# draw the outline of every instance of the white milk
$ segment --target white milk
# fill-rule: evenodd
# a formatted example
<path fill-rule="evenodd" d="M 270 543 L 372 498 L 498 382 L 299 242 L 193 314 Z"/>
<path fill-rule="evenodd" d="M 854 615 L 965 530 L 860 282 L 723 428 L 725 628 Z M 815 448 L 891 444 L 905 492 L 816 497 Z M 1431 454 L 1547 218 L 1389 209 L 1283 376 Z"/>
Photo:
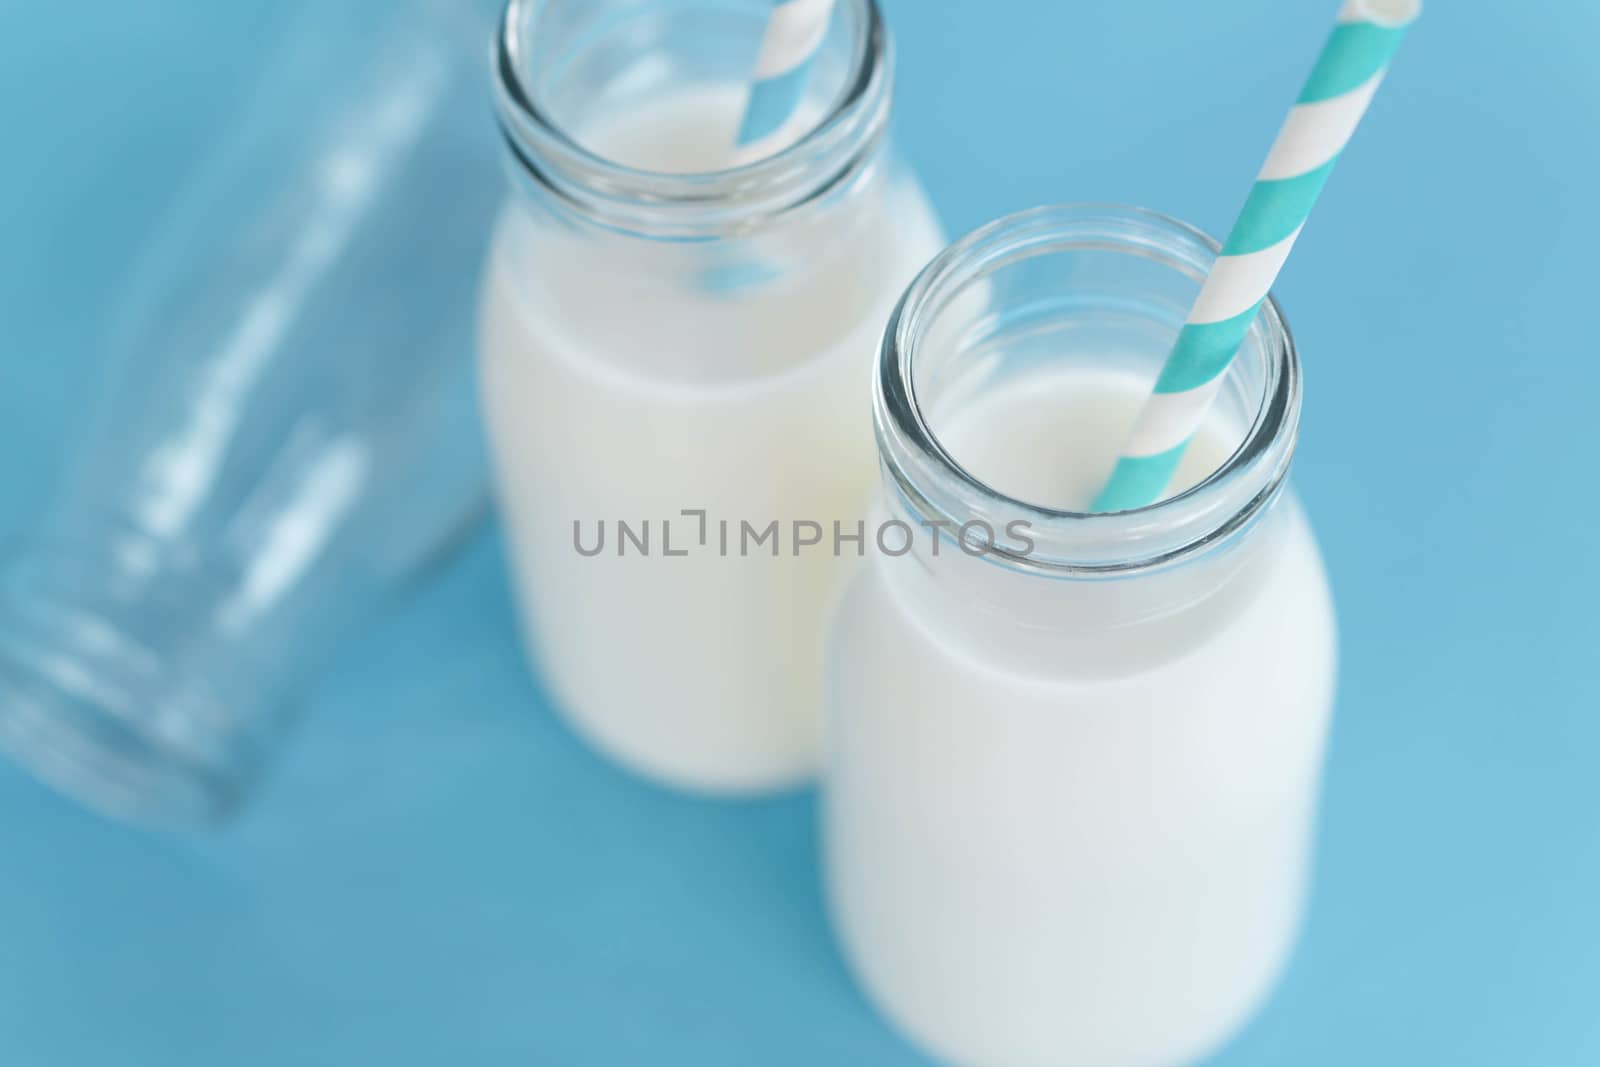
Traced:
<path fill-rule="evenodd" d="M 1203 558 L 1167 574 L 1104 582 L 1020 575 L 944 548 L 944 563 L 877 555 L 853 578 L 831 631 L 825 845 L 831 907 L 848 957 L 875 1002 L 920 1044 L 963 1067 L 1155 1067 L 1190 1062 L 1226 1037 L 1265 995 L 1286 955 L 1300 917 L 1311 824 L 1334 679 L 1334 621 L 1320 557 L 1297 504 L 1287 496 L 1231 553 L 1226 590 L 1194 598 L 1213 562 Z M 1110 465 L 1140 400 L 1139 384 L 1106 372 L 1048 371 L 995 388 L 929 420 L 953 458 L 990 487 L 1040 505 L 1083 509 Z M 1193 445 L 1178 481 L 1190 485 L 1224 461 L 1238 435 L 1213 426 Z M 1121 606 L 1157 587 L 1175 605 L 1171 615 L 1112 626 Z"/>
<path fill-rule="evenodd" d="M 565 716 L 599 747 L 642 773 L 685 787 L 737 791 L 785 786 L 813 774 L 818 756 L 820 622 L 839 565 L 830 551 L 792 555 L 789 523 L 853 524 L 864 511 L 876 467 L 871 429 L 869 375 L 884 320 L 906 283 L 943 242 L 919 185 L 884 165 L 848 205 L 828 207 L 810 223 L 778 229 L 750 243 L 759 255 L 790 265 L 776 282 L 750 291 L 717 291 L 709 272 L 746 265 L 743 257 L 692 259 L 685 245 L 618 235 L 560 232 L 515 202 L 499 223 L 482 313 L 481 354 L 484 395 L 513 572 L 530 649 Z M 694 173 L 723 163 L 744 96 L 729 86 L 670 95 L 583 136 L 585 146 L 605 157 L 656 172 Z M 764 545 L 740 557 L 741 521 L 760 532 L 775 519 L 785 526 L 779 559 Z M 618 520 L 651 528 L 648 556 L 629 540 L 619 558 Z M 574 521 L 586 549 L 594 547 L 600 520 L 606 522 L 604 551 L 588 559 L 574 548 Z M 730 556 L 720 554 L 723 522 L 731 525 Z"/>

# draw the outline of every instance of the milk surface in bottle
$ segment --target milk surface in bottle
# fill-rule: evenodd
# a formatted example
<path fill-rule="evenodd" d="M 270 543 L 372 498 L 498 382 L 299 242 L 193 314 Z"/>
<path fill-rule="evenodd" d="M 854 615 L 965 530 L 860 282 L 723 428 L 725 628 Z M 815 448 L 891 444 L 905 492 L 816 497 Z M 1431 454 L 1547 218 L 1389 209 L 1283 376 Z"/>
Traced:
<path fill-rule="evenodd" d="M 515 187 L 499 222 L 481 311 L 481 379 L 517 598 L 532 656 L 563 715 L 600 749 L 640 772 L 681 787 L 736 792 L 787 786 L 812 774 L 818 756 L 820 625 L 841 566 L 830 547 L 795 543 L 860 522 L 876 468 L 868 403 L 871 368 L 882 325 L 902 288 L 943 243 L 938 225 L 915 178 L 897 162 L 886 140 L 890 71 L 881 17 L 868 0 L 839 3 L 783 153 L 727 171 L 768 5 L 573 3 L 513 4 L 504 28 L 499 75 Z"/>
<path fill-rule="evenodd" d="M 828 643 L 824 846 L 830 907 L 846 955 L 873 1001 L 918 1044 L 962 1067 L 1171 1067 L 1198 1059 L 1233 1032 L 1272 986 L 1298 925 L 1335 670 L 1335 633 L 1326 577 L 1308 522 L 1284 483 L 1300 408 L 1298 362 L 1275 305 L 1264 310 L 1165 502 L 1133 512 L 1086 516 L 1203 276 L 1215 248 L 1180 223 L 1134 209 L 1049 208 L 1004 220 L 957 245 L 920 276 L 889 328 L 875 393 L 886 489 L 875 522 L 914 530 L 909 552 L 870 552 L 836 607 Z"/>

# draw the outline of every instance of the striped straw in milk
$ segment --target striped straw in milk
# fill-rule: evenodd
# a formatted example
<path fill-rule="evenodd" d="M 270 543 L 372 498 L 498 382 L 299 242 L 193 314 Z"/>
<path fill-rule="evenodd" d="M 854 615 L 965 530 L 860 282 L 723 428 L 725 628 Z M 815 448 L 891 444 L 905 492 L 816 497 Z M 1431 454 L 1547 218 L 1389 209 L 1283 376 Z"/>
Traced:
<path fill-rule="evenodd" d="M 1156 502 L 1164 493 L 1189 442 L 1219 390 L 1225 373 L 1283 266 L 1332 169 L 1366 111 L 1408 26 L 1420 11 L 1418 0 L 1348 0 L 1294 108 L 1290 112 L 1218 259 L 1210 272 L 1108 483 L 1092 507 L 1097 512 L 1128 510 Z"/>
<path fill-rule="evenodd" d="M 807 85 L 814 59 L 826 35 L 836 0 L 780 0 L 769 17 L 761 48 L 751 79 L 749 96 L 729 162 L 733 167 L 748 164 L 774 154 L 795 136 L 790 128 Z M 775 267 L 756 259 L 728 258 L 700 273 L 700 284 L 707 292 L 731 294 L 769 281 L 777 275 Z"/>
<path fill-rule="evenodd" d="M 813 60 L 826 34 L 836 0 L 781 0 L 771 14 L 752 79 L 750 95 L 737 136 L 734 164 L 748 163 L 773 153 L 782 146 L 789 132 L 788 125 L 803 97 Z"/>

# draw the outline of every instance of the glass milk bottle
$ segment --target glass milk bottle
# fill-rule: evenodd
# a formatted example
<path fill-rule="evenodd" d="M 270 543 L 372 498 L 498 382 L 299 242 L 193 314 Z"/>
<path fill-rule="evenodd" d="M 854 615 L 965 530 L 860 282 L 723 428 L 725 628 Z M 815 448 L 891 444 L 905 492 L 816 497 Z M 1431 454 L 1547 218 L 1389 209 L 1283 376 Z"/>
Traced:
<path fill-rule="evenodd" d="M 500 193 L 495 128 L 483 113 L 482 48 L 494 19 L 463 0 L 400 0 L 363 11 L 327 4 L 299 13 L 264 67 L 260 87 L 186 181 L 183 195 L 109 309 L 87 309 L 109 320 L 103 389 L 83 388 L 94 415 L 49 508 L 0 557 L 0 749 L 71 796 L 110 814 L 149 823 L 186 825 L 230 815 L 249 796 L 330 649 L 410 578 L 438 560 L 487 510 L 487 475 L 473 399 L 472 328 L 477 272 Z"/>
<path fill-rule="evenodd" d="M 1177 495 L 1130 513 L 1084 515 L 1212 262 L 1217 245 L 1175 220 L 1123 207 L 1066 207 L 1027 212 L 978 231 L 935 260 L 913 285 L 890 321 L 875 381 L 876 430 L 885 479 L 875 547 L 839 602 L 828 641 L 824 851 L 831 910 L 848 958 L 875 1002 L 919 1043 L 963 1067 L 1157 1067 L 1191 1062 L 1233 1032 L 1269 989 L 1297 930 L 1335 674 L 1335 623 L 1322 563 L 1306 518 L 1286 484 L 1301 404 L 1299 363 L 1278 307 L 1265 306 L 1178 478 Z"/>
<path fill-rule="evenodd" d="M 921 188 L 887 146 L 892 69 L 886 27 L 871 0 L 840 0 L 817 54 L 784 150 L 730 169 L 734 142 L 771 3 L 512 0 L 504 20 L 496 68 L 514 188 L 497 227 L 480 318 L 482 387 L 511 564 L 530 650 L 564 715 L 591 742 L 632 769 L 677 786 L 732 793 L 788 786 L 816 770 L 821 622 L 839 564 L 828 541 L 837 522 L 853 531 L 869 499 L 874 450 L 865 402 L 880 329 L 900 291 L 944 242 Z"/>

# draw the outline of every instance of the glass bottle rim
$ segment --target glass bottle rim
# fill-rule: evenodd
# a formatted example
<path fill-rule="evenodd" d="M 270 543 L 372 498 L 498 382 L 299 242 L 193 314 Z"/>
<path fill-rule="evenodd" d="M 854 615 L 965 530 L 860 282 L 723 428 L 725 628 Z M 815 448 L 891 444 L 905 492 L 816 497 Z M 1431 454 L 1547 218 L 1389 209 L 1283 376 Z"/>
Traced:
<path fill-rule="evenodd" d="M 1154 570 L 1194 558 L 1237 538 L 1268 510 L 1284 488 L 1297 439 L 1302 397 L 1301 371 L 1295 344 L 1279 304 L 1268 295 L 1240 352 L 1254 352 L 1263 363 L 1260 393 L 1240 444 L 1222 464 L 1194 486 L 1156 503 L 1124 512 L 1091 513 L 1051 508 L 1004 494 L 967 471 L 943 446 L 927 420 L 915 379 L 918 350 L 938 315 L 973 284 L 1022 259 L 1069 251 L 1098 251 L 1144 256 L 1202 280 L 1222 247 L 1214 238 L 1188 223 L 1146 208 L 1106 203 L 1081 203 L 1041 207 L 1004 217 L 967 234 L 927 265 L 901 298 L 887 326 L 873 383 L 874 424 L 881 456 L 892 487 L 921 521 L 958 526 L 982 519 L 997 530 L 1022 521 L 1035 545 L 1025 554 L 996 539 L 983 554 L 984 560 L 1021 571 L 1056 577 L 1121 577 Z"/>
<path fill-rule="evenodd" d="M 717 238 L 757 220 L 788 213 L 817 201 L 863 172 L 887 129 L 893 82 L 893 55 L 888 31 L 877 0 L 838 0 L 832 17 L 846 25 L 852 50 L 843 82 L 816 122 L 794 142 L 768 156 L 714 171 L 679 173 L 644 170 L 613 161 L 586 148 L 542 105 L 532 82 L 528 44 L 543 0 L 509 0 L 495 41 L 492 60 L 499 124 L 518 171 L 580 215 L 609 228 L 665 239 L 692 240 Z"/>

